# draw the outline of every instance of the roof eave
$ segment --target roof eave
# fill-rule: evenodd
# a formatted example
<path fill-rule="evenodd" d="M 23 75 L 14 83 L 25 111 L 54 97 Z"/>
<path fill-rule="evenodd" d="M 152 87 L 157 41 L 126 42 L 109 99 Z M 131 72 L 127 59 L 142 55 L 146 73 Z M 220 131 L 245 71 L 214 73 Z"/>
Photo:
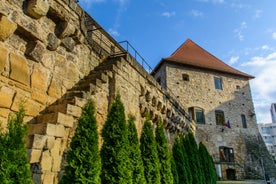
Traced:
<path fill-rule="evenodd" d="M 222 73 L 229 74 L 242 77 L 247 78 L 249 80 L 254 79 L 255 77 L 251 75 L 249 75 L 243 72 L 237 70 L 237 72 L 240 72 L 240 74 L 232 72 L 223 71 L 223 70 L 214 69 L 203 67 L 187 64 L 182 63 L 178 61 L 173 60 L 169 57 L 165 58 L 161 58 L 163 59 L 161 60 L 153 71 L 158 70 L 164 62 L 167 62 L 176 64 L 180 65 L 189 66 L 195 68 L 206 69 L 204 70 L 214 71 Z"/>

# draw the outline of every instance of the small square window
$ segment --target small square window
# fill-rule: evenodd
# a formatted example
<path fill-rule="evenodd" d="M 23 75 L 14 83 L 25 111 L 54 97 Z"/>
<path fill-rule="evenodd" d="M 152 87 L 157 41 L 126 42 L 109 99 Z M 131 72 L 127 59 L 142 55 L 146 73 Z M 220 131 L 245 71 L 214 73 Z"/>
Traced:
<path fill-rule="evenodd" d="M 238 90 L 242 88 L 238 85 L 236 85 L 236 89 Z"/>
<path fill-rule="evenodd" d="M 222 90 L 222 79 L 217 77 L 214 77 L 215 90 L 216 89 Z"/>
<path fill-rule="evenodd" d="M 183 81 L 189 81 L 189 75 L 185 74 L 182 74 L 182 77 Z"/>

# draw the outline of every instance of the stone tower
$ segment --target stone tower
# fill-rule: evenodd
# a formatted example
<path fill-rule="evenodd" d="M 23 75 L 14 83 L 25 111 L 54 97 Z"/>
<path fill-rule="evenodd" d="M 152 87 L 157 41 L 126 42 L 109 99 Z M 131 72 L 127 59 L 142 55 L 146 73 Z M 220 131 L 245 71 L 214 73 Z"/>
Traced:
<path fill-rule="evenodd" d="M 241 179 L 249 177 L 248 175 L 254 175 L 261 172 L 262 168 L 257 159 L 251 158 L 255 154 L 249 152 L 250 142 L 258 139 L 258 132 L 251 93 L 250 89 L 249 80 L 255 78 L 252 76 L 237 70 L 229 66 L 202 48 L 191 40 L 189 39 L 183 44 L 170 56 L 161 60 L 152 73 L 161 86 L 172 91 L 179 101 L 186 109 L 191 119 L 195 121 L 197 125 L 196 133 L 197 141 L 202 142 L 206 145 L 214 160 L 216 165 L 218 176 L 223 179 Z"/>

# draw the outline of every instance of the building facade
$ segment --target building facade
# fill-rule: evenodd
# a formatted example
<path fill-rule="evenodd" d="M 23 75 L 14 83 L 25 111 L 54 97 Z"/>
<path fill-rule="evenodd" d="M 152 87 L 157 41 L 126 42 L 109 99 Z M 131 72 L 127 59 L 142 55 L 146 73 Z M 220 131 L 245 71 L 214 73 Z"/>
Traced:
<path fill-rule="evenodd" d="M 189 39 L 184 43 L 168 58 L 163 58 L 153 71 L 152 73 L 161 86 L 173 92 L 181 104 L 187 108 L 185 109 L 189 114 L 190 118 L 194 120 L 197 125 L 196 136 L 198 142 L 202 142 L 206 145 L 216 164 L 217 172 L 220 179 L 239 179 L 248 178 L 248 169 L 256 174 L 262 170 L 261 166 L 250 158 L 249 147 L 251 142 L 258 139 L 258 129 L 255 116 L 249 82 L 253 77 L 237 70 L 227 65 Z"/>
<path fill-rule="evenodd" d="M 267 149 L 274 159 L 275 161 L 276 159 L 276 103 L 272 103 L 271 106 L 270 111 L 271 113 L 272 123 L 262 123 L 258 124 L 259 131 L 267 148 Z"/>
<path fill-rule="evenodd" d="M 271 109 L 270 110 L 272 119 L 272 123 L 276 123 L 276 103 L 272 103 L 271 105 Z"/>

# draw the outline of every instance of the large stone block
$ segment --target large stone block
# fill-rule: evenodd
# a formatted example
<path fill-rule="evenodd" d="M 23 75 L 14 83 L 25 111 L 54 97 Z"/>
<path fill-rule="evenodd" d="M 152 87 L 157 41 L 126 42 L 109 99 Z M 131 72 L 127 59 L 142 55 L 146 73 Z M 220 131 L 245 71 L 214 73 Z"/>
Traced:
<path fill-rule="evenodd" d="M 65 21 L 63 22 L 58 25 L 57 34 L 59 38 L 63 38 L 68 37 L 74 34 L 76 29 L 75 28 L 73 24 L 69 22 Z"/>
<path fill-rule="evenodd" d="M 7 63 L 8 57 L 8 50 L 2 47 L 0 47 L 0 73 L 3 71 Z"/>
<path fill-rule="evenodd" d="M 31 79 L 31 84 L 32 88 L 34 88 L 38 89 L 42 91 L 46 91 L 48 86 L 49 77 L 50 75 L 50 71 L 44 67 L 40 64 L 34 63 L 33 74 L 32 72 Z"/>
<path fill-rule="evenodd" d="M 2 86 L 0 89 L 0 107 L 9 108 L 10 108 L 12 103 L 15 92 L 14 90 L 9 88 L 5 86 Z"/>
<path fill-rule="evenodd" d="M 46 91 L 38 90 L 34 90 L 32 93 L 31 98 L 36 101 L 42 104 L 47 104 L 48 100 L 48 95 L 47 97 Z"/>
<path fill-rule="evenodd" d="M 47 92 L 49 96 L 53 97 L 60 98 L 62 94 L 62 81 L 60 81 L 57 77 L 53 77 L 51 81 L 50 85 Z"/>
<path fill-rule="evenodd" d="M 28 154 L 29 163 L 36 163 L 40 162 L 40 161 L 42 150 L 34 149 L 29 149 L 27 150 Z"/>
<path fill-rule="evenodd" d="M 44 173 L 43 176 L 43 183 L 46 184 L 53 184 L 54 182 L 54 180 L 55 174 L 51 172 L 46 172 L 48 173 Z"/>
<path fill-rule="evenodd" d="M 30 135 L 35 134 L 39 134 L 52 136 L 59 137 L 64 137 L 65 131 L 65 129 L 63 125 L 58 125 L 47 123 L 41 123 L 39 124 L 28 124 L 28 128 L 29 132 Z"/>
<path fill-rule="evenodd" d="M 6 108 L 0 108 L 0 117 L 8 118 L 9 114 L 10 114 L 10 110 Z M 1 119 L 0 121 L 1 123 Z"/>
<path fill-rule="evenodd" d="M 54 35 L 56 34 L 50 33 L 49 33 L 47 37 L 48 43 L 47 48 L 52 51 L 55 51 L 58 47 L 60 43 L 60 40 Z"/>
<path fill-rule="evenodd" d="M 35 135 L 29 135 L 26 142 L 27 142 L 27 148 L 31 148 L 41 150 L 44 148 L 47 138 L 47 136 L 38 134 L 33 134 Z"/>
<path fill-rule="evenodd" d="M 27 49 L 25 53 L 28 57 L 29 58 L 37 62 L 41 62 L 46 49 L 45 48 L 41 41 L 36 40 L 36 41 L 29 42 L 28 45 Z"/>
<path fill-rule="evenodd" d="M 46 15 L 48 11 L 50 6 L 48 0 L 29 0 L 27 6 L 27 14 L 36 19 L 42 18 L 41 17 Z"/>
<path fill-rule="evenodd" d="M 68 115 L 58 112 L 59 113 L 54 113 L 42 115 L 38 117 L 37 121 L 41 123 L 52 123 L 61 124 L 65 126 L 66 127 L 72 127 L 75 120 L 74 119 L 72 116 Z"/>
<path fill-rule="evenodd" d="M 64 47 L 65 47 L 67 51 L 72 52 L 73 51 L 76 44 L 74 40 L 70 37 L 67 37 L 61 40 L 63 41 L 61 42 Z"/>
<path fill-rule="evenodd" d="M 15 53 L 11 53 L 10 56 L 10 70 L 11 68 L 10 74 L 10 78 L 28 86 L 30 85 L 30 77 L 28 68 L 27 64 L 27 60 L 24 57 L 14 54 Z"/>
<path fill-rule="evenodd" d="M 44 171 L 51 171 L 52 167 L 52 156 L 51 158 L 49 150 L 45 150 L 42 154 L 41 159 L 40 166 L 41 164 L 41 170 Z"/>
<path fill-rule="evenodd" d="M 24 94 L 16 93 L 16 97 L 15 95 L 14 100 L 11 109 L 17 112 L 22 104 L 24 106 L 26 115 L 31 116 L 33 117 L 38 115 L 41 110 L 43 109 L 43 105 L 31 99 L 29 94 L 28 93 Z"/>
<path fill-rule="evenodd" d="M 17 24 L 8 19 L 9 18 L 3 15 L 0 15 L 0 40 L 3 41 L 4 41 L 13 34 L 17 27 Z"/>

